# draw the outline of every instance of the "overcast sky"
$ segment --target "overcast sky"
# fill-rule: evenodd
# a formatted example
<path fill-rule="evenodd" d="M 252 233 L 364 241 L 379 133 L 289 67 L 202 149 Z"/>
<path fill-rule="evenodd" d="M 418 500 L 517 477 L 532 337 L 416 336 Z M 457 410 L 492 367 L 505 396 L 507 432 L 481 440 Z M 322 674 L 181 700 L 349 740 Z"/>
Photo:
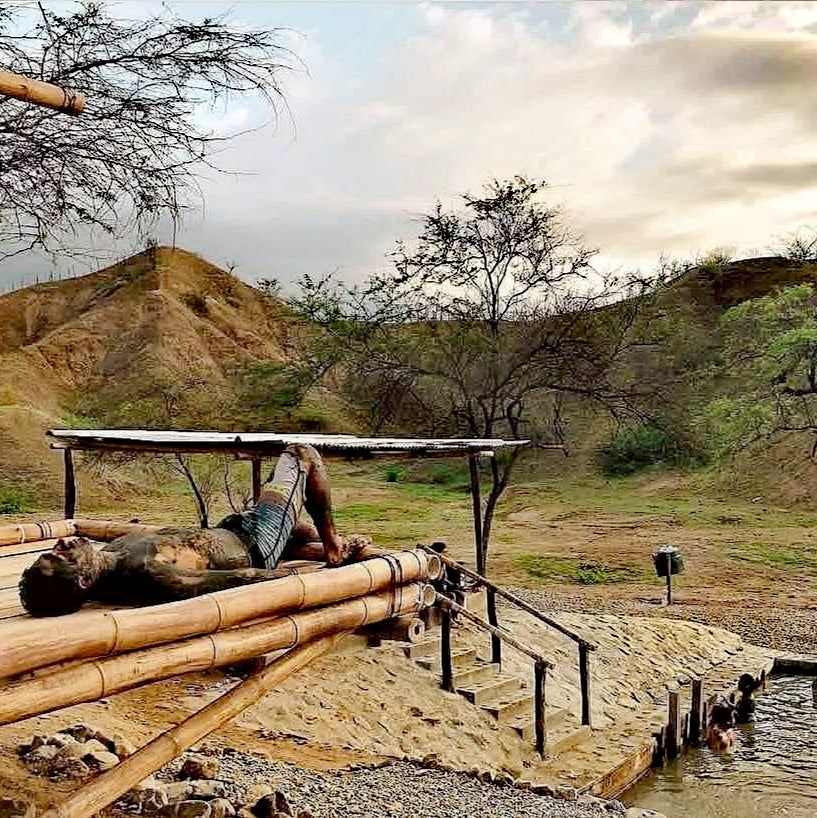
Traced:
<path fill-rule="evenodd" d="M 527 3 L 169 2 L 177 13 L 192 18 L 229 8 L 234 19 L 252 26 L 289 27 L 286 39 L 308 70 L 286 78 L 284 88 L 291 110 L 278 122 L 239 139 L 218 158 L 222 166 L 243 174 L 205 179 L 203 210 L 188 215 L 176 234 L 176 242 L 220 265 L 232 263 L 245 280 L 274 276 L 287 283 L 302 274 L 338 270 L 350 280 L 377 269 L 398 237 L 411 239 L 417 215 L 466 191 L 476 192 L 486 180 L 524 174 L 548 180 L 552 202 L 564 204 L 573 227 L 601 250 L 600 266 L 651 269 L 661 253 L 687 258 L 720 246 L 744 255 L 765 253 L 799 225 L 817 225 L 817 2 L 596 2 L 583 3 Z M 256 124 L 260 111 L 252 102 L 242 102 L 206 115 L 206 123 L 221 130 Z M 0 276 L 31 274 L 45 263 L 31 259 Z M 133 14 L 134 3 L 117 3 L 118 14 Z"/>

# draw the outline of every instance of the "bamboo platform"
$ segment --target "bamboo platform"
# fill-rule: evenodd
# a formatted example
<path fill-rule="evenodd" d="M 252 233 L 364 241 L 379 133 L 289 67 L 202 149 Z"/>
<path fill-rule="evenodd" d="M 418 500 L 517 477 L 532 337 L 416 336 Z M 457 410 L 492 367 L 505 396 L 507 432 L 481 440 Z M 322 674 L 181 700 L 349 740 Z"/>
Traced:
<path fill-rule="evenodd" d="M 292 571 L 288 576 L 185 600 L 137 608 L 89 603 L 76 613 L 50 618 L 33 618 L 21 607 L 17 587 L 21 573 L 61 537 L 84 536 L 105 542 L 132 531 L 152 531 L 157 527 L 109 521 L 65 520 L 53 522 L 0 527 L 0 692 L 0 725 L 83 701 L 92 701 L 129 688 L 182 673 L 223 666 L 306 643 L 312 639 L 417 613 L 432 597 L 425 583 L 438 577 L 442 569 L 438 559 L 421 550 L 374 556 L 339 568 L 330 568 L 315 560 L 299 560 L 280 564 Z"/>

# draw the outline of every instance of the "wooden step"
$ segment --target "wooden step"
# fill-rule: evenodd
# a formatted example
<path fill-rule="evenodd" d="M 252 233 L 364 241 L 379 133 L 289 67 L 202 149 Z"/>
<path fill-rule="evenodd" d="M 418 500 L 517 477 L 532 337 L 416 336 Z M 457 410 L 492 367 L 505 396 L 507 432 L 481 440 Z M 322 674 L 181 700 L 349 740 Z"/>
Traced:
<path fill-rule="evenodd" d="M 481 705 L 482 709 L 494 716 L 498 721 L 505 722 L 511 721 L 521 714 L 528 714 L 532 720 L 534 711 L 533 697 L 529 694 L 523 696 L 519 696 L 512 698 L 509 697 L 498 701 L 486 703 Z"/>
<path fill-rule="evenodd" d="M 475 687 L 485 683 L 499 675 L 501 666 L 497 663 L 480 663 L 479 661 L 472 667 L 466 668 L 454 673 L 453 680 L 455 688 L 460 688 Z"/>
<path fill-rule="evenodd" d="M 452 651 L 452 667 L 464 668 L 473 665 L 477 657 L 477 649 L 467 649 L 469 650 Z M 438 655 L 420 658 L 415 660 L 418 665 L 428 670 L 440 670 L 440 657 Z"/>
<path fill-rule="evenodd" d="M 403 648 L 405 656 L 412 659 L 416 659 L 438 655 L 440 651 L 440 643 L 439 639 L 428 639 L 418 643 L 407 645 Z"/>
<path fill-rule="evenodd" d="M 524 740 L 532 742 L 535 738 L 535 727 L 533 714 L 521 714 L 509 722 L 509 726 Z M 570 713 L 566 708 L 560 708 L 550 711 L 546 711 L 546 732 L 550 734 L 560 729 L 568 720 Z"/>
<path fill-rule="evenodd" d="M 520 690 L 520 680 L 514 677 L 508 676 L 504 677 L 497 677 L 485 683 L 479 685 L 464 687 L 455 686 L 458 693 L 467 699 L 473 704 L 479 705 L 507 697 Z"/>
<path fill-rule="evenodd" d="M 572 749 L 592 737 L 592 731 L 590 727 L 586 725 L 582 725 L 559 737 L 554 736 L 553 739 L 547 742 L 546 753 L 548 757 L 554 757 L 567 751 Z"/>

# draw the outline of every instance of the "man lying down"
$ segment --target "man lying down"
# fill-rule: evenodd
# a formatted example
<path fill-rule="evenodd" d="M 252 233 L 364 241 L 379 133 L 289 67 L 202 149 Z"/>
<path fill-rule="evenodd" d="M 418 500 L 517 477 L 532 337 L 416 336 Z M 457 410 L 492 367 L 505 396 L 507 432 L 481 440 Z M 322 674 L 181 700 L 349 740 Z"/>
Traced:
<path fill-rule="evenodd" d="M 147 604 L 170 601 L 287 575 L 290 571 L 277 567 L 285 549 L 296 552 L 300 544 L 320 542 L 326 563 L 335 566 L 347 561 L 369 540 L 356 536 L 343 541 L 334 528 L 329 486 L 319 453 L 309 445 L 292 445 L 282 453 L 254 508 L 244 513 L 230 515 L 212 529 L 167 527 L 151 533 L 131 533 L 116 539 L 99 550 L 87 539 L 59 540 L 52 550 L 43 554 L 22 575 L 19 585 L 21 603 L 33 616 L 51 616 L 74 612 L 89 600 L 129 604 Z M 298 518 L 304 507 L 313 521 Z"/>

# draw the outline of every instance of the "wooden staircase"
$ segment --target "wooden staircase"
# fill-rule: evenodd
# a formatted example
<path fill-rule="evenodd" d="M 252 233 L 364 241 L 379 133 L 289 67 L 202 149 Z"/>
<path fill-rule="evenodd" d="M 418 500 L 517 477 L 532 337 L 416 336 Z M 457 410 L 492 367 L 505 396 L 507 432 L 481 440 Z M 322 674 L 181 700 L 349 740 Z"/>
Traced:
<path fill-rule="evenodd" d="M 502 672 L 499 664 L 483 661 L 478 657 L 476 649 L 452 649 L 453 678 L 455 691 L 473 704 L 514 730 L 523 740 L 533 742 L 535 734 L 533 694 L 528 684 L 517 677 Z M 575 746 L 592 735 L 590 728 L 579 724 L 578 719 L 565 708 L 550 708 L 546 714 L 546 728 L 548 736 L 547 753 L 549 758 Z M 440 674 L 440 640 L 437 636 L 416 644 L 404 645 L 403 650 L 406 656 L 425 669 Z"/>

